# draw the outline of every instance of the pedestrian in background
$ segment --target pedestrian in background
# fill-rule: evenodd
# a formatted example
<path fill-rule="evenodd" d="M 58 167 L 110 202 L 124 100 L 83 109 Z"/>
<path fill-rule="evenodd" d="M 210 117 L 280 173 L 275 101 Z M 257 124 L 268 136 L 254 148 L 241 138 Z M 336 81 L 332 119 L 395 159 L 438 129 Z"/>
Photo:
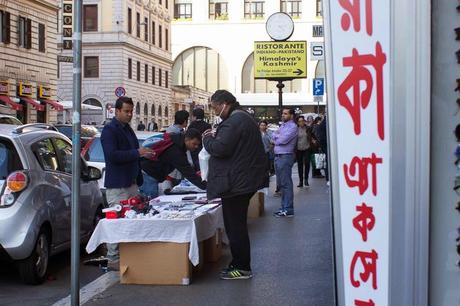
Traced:
<path fill-rule="evenodd" d="M 311 159 L 316 141 L 313 135 L 311 126 L 307 126 L 305 119 L 302 115 L 297 118 L 298 132 L 296 151 L 296 159 L 298 167 L 299 183 L 297 187 L 301 188 L 304 186 L 309 187 L 308 178 L 309 180 L 310 167 Z"/>
<path fill-rule="evenodd" d="M 195 108 L 192 112 L 192 117 L 193 121 L 190 124 L 188 128 L 192 128 L 197 130 L 202 134 L 207 130 L 211 129 L 212 127 L 210 124 L 205 121 L 204 120 L 205 114 L 203 109 L 201 108 Z M 193 151 L 190 152 L 192 158 L 194 163 L 195 168 L 199 171 L 200 169 L 198 154 L 202 150 L 202 146 L 201 143 L 199 147 L 197 150 Z"/>
<path fill-rule="evenodd" d="M 180 133 L 184 133 L 186 128 L 188 124 L 189 114 L 186 110 L 180 110 L 175 113 L 175 115 L 174 124 L 168 127 L 166 131 L 166 133 L 176 134 Z"/>
<path fill-rule="evenodd" d="M 210 155 L 207 191 L 208 199 L 222 198 L 222 204 L 223 216 L 226 233 L 229 238 L 232 260 L 228 268 L 222 270 L 220 275 L 221 279 L 248 279 L 252 277 L 252 272 L 250 262 L 250 243 L 247 226 L 247 215 L 250 198 L 260 189 L 264 187 L 268 177 L 267 159 L 257 123 L 247 112 L 241 109 L 235 97 L 229 92 L 225 90 L 218 90 L 211 96 L 211 105 L 216 114 L 223 120 L 218 126 L 216 131 L 208 130 L 203 135 L 203 145 Z"/>
<path fill-rule="evenodd" d="M 263 120 L 259 122 L 259 129 L 261 133 L 262 141 L 264 145 L 264 148 L 268 158 L 268 168 L 270 172 L 270 174 L 274 173 L 274 166 L 272 167 L 273 162 L 274 158 L 273 145 L 271 134 L 268 131 L 268 122 L 264 120 Z"/>
<path fill-rule="evenodd" d="M 138 132 L 139 131 L 143 131 L 145 130 L 145 126 L 141 120 L 137 127 Z"/>
<path fill-rule="evenodd" d="M 205 115 L 203 108 L 195 108 L 192 112 L 192 117 L 193 121 L 190 123 L 189 128 L 193 128 L 198 130 L 200 133 L 204 133 L 205 131 L 210 129 L 212 128 L 210 124 L 203 120 Z"/>
<path fill-rule="evenodd" d="M 313 121 L 312 123 L 312 127 L 313 135 L 315 135 L 316 139 L 319 139 L 318 135 L 319 133 L 319 125 L 321 121 L 321 116 L 317 116 Z M 323 178 L 323 176 L 321 173 L 320 169 L 317 169 L 316 167 L 316 163 L 312 163 L 315 165 L 314 166 L 312 170 L 312 177 L 315 178 Z M 315 149 L 313 153 L 313 154 L 322 152 L 321 151 L 321 148 L 319 144 Z"/>
<path fill-rule="evenodd" d="M 324 116 L 321 121 L 317 126 L 316 132 L 316 136 L 318 139 L 321 150 L 325 155 L 326 164 L 325 168 L 324 168 L 326 181 L 329 186 L 328 162 L 328 151 L 327 130 L 327 119 L 325 115 Z"/>
<path fill-rule="evenodd" d="M 282 120 L 283 122 L 279 129 L 272 135 L 275 146 L 274 150 L 275 156 L 275 170 L 281 194 L 281 207 L 278 211 L 274 213 L 275 217 L 294 217 L 294 207 L 293 203 L 294 199 L 292 176 L 292 168 L 295 161 L 294 153 L 297 140 L 298 131 L 296 123 L 294 121 L 295 113 L 293 109 L 283 109 L 282 114 Z"/>
<path fill-rule="evenodd" d="M 150 157 L 154 152 L 148 148 L 139 148 L 139 144 L 136 136 L 130 125 L 133 114 L 133 100 L 127 96 L 118 98 L 115 104 L 115 117 L 107 124 L 104 127 L 101 134 L 101 142 L 105 159 L 105 177 L 106 197 L 107 201 L 110 206 L 117 204 L 122 200 L 138 195 L 140 186 L 144 183 L 141 171 L 140 162 L 140 157 Z M 107 244 L 107 251 L 108 267 L 114 270 L 119 269 L 119 259 L 118 244 Z"/>
<path fill-rule="evenodd" d="M 158 126 L 154 119 L 155 118 L 152 118 L 150 124 L 149 122 L 148 126 L 147 130 L 149 131 L 156 132 L 158 131 Z"/>

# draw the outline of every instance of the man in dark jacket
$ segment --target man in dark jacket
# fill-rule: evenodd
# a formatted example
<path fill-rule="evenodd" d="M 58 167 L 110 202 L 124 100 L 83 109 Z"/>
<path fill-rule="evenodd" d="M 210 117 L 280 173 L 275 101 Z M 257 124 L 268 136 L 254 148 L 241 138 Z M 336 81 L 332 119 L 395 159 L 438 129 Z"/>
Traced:
<path fill-rule="evenodd" d="M 190 123 L 189 128 L 193 128 L 198 130 L 201 134 L 205 132 L 206 130 L 211 129 L 211 125 L 208 123 L 204 121 L 204 110 L 201 108 L 195 108 L 192 112 L 192 113 L 194 120 Z"/>
<path fill-rule="evenodd" d="M 193 128 L 196 129 L 202 134 L 207 130 L 212 128 L 212 126 L 208 123 L 204 121 L 204 110 L 201 108 L 195 108 L 192 112 L 192 114 L 194 119 L 195 120 L 190 123 L 189 128 Z M 195 168 L 198 169 L 200 168 L 198 160 L 198 155 L 202 148 L 202 146 L 201 146 L 196 150 L 191 152 L 191 155 L 194 162 Z"/>
<path fill-rule="evenodd" d="M 208 130 L 203 134 L 203 145 L 211 156 L 209 162 L 208 185 L 207 193 L 209 199 L 221 197 L 225 229 L 229 240 L 233 259 L 228 268 L 221 271 L 220 278 L 225 279 L 248 279 L 252 277 L 250 262 L 250 244 L 247 227 L 247 213 L 250 199 L 256 191 L 264 187 L 268 173 L 268 163 L 258 126 L 252 117 L 246 112 L 238 108 L 239 104 L 230 92 L 223 90 L 218 90 L 211 96 L 211 103 L 215 113 L 223 119 L 215 132 Z"/>
<path fill-rule="evenodd" d="M 152 149 L 144 148 L 139 148 L 139 144 L 136 136 L 130 125 L 133 113 L 133 102 L 131 98 L 127 97 L 120 97 L 115 104 L 115 116 L 103 129 L 101 135 L 101 142 L 106 163 L 105 170 L 106 171 L 104 184 L 106 188 L 106 197 L 109 205 L 115 205 L 122 201 L 138 194 L 138 186 L 142 185 L 143 179 L 139 162 L 141 157 L 146 157 L 153 153 Z M 117 244 L 107 244 L 107 256 L 109 268 L 117 269 L 119 256 Z"/>
<path fill-rule="evenodd" d="M 157 160 L 143 159 L 141 161 L 142 170 L 152 177 L 158 182 L 163 182 L 169 174 L 175 169 L 176 169 L 187 179 L 193 184 L 201 189 L 206 189 L 206 183 L 202 181 L 200 176 L 196 172 L 192 163 L 188 160 L 186 152 L 189 150 L 196 150 L 201 143 L 201 134 L 195 129 L 189 129 L 183 134 L 170 134 L 173 144 L 162 153 L 159 155 Z"/>

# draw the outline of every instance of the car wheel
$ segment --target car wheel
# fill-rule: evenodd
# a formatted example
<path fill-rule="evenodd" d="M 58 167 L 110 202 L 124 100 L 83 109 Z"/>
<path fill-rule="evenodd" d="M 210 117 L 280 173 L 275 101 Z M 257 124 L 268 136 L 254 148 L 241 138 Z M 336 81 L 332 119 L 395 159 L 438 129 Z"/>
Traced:
<path fill-rule="evenodd" d="M 18 262 L 18 267 L 21 279 L 24 283 L 32 285 L 37 285 L 43 283 L 45 280 L 48 267 L 50 251 L 49 236 L 46 232 L 42 230 L 39 234 L 34 248 L 32 254 L 27 258 Z"/>

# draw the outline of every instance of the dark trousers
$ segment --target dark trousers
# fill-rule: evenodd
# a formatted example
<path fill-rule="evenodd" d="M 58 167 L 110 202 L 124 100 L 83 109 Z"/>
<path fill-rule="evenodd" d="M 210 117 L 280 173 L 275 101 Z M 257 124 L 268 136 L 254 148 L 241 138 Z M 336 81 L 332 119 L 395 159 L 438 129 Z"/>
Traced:
<path fill-rule="evenodd" d="M 297 150 L 296 153 L 296 157 L 298 168 L 299 181 L 299 185 L 302 185 L 305 178 L 305 183 L 307 186 L 310 171 L 311 157 L 313 153 L 314 152 L 310 149 L 306 149 L 308 150 Z"/>
<path fill-rule="evenodd" d="M 253 193 L 227 198 L 222 198 L 222 206 L 225 229 L 227 236 L 229 240 L 232 257 L 232 262 L 229 264 L 238 269 L 249 271 L 251 270 L 250 263 L 250 243 L 247 226 L 247 215 L 250 198 L 253 196 Z"/>

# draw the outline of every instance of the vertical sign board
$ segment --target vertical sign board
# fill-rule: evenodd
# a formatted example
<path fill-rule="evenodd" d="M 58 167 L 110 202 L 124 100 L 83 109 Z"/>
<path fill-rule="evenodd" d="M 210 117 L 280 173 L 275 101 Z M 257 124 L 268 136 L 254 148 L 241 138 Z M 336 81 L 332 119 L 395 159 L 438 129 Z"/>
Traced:
<path fill-rule="evenodd" d="M 62 34 L 63 38 L 62 44 L 63 42 L 63 49 L 68 50 L 72 49 L 72 42 L 73 28 L 72 30 L 73 22 L 73 0 L 64 0 L 63 3 L 62 18 L 63 26 L 63 30 Z"/>
<path fill-rule="evenodd" d="M 325 3 L 328 25 L 326 35 L 327 49 L 326 55 L 329 67 L 328 84 L 332 85 L 330 92 L 330 123 L 331 159 L 333 163 L 331 169 L 333 177 L 334 220 L 341 222 L 335 226 L 337 277 L 339 292 L 338 300 L 340 305 L 353 306 L 388 306 L 389 268 L 389 212 L 390 126 L 390 33 L 390 0 L 372 1 L 329 0 Z"/>

